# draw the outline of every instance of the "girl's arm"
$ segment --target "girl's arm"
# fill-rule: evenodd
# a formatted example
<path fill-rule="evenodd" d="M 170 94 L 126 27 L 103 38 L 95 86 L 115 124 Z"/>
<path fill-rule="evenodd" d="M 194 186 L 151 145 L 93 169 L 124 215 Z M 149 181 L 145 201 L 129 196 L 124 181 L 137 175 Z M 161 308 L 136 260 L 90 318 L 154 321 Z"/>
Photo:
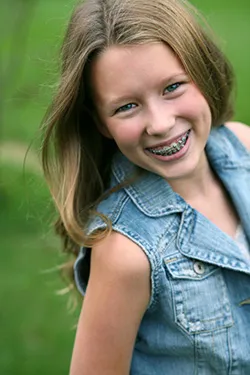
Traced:
<path fill-rule="evenodd" d="M 91 268 L 90 277 L 79 320 L 71 364 L 70 375 L 128 375 L 136 336 L 141 320 L 150 300 L 150 267 L 148 259 L 138 245 L 119 233 L 112 232 L 111 235 L 93 247 L 91 258 Z"/>
<path fill-rule="evenodd" d="M 236 133 L 235 134 L 247 149 L 250 150 L 250 127 L 242 123 L 238 122 L 228 122 L 225 124 L 232 132 Z"/>

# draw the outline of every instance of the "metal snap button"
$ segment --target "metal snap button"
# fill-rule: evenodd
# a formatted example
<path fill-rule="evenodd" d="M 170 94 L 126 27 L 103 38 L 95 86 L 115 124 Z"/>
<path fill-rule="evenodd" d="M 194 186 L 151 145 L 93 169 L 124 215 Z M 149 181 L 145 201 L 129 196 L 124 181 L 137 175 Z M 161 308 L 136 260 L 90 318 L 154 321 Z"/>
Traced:
<path fill-rule="evenodd" d="M 194 268 L 195 273 L 199 274 L 200 275 L 204 274 L 205 270 L 205 267 L 203 263 L 198 261 L 195 261 L 194 264 L 193 268 Z"/>

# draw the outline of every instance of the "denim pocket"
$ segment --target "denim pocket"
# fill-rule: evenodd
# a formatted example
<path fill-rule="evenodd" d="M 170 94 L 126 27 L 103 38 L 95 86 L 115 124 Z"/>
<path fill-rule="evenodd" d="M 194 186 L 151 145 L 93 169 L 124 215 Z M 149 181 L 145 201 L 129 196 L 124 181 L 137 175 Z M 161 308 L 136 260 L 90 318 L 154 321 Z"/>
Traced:
<path fill-rule="evenodd" d="M 233 322 L 227 290 L 223 277 L 221 268 L 189 258 L 183 257 L 179 259 L 175 258 L 171 260 L 165 259 L 165 264 L 168 272 L 173 294 L 173 299 L 176 323 L 186 330 L 190 334 L 208 331 L 207 332 L 226 327 L 231 326 Z"/>

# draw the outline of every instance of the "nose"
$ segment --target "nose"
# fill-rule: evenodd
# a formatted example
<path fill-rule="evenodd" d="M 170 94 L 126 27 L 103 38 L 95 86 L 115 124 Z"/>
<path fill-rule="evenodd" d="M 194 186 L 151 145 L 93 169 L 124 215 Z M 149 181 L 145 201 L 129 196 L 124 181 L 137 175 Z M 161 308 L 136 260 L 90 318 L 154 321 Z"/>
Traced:
<path fill-rule="evenodd" d="M 165 135 L 174 127 L 175 123 L 175 116 L 172 112 L 170 108 L 166 108 L 167 106 L 168 105 L 164 105 L 165 108 L 161 108 L 158 106 L 155 107 L 150 109 L 147 114 L 146 127 L 146 133 L 151 136 L 160 136 Z"/>

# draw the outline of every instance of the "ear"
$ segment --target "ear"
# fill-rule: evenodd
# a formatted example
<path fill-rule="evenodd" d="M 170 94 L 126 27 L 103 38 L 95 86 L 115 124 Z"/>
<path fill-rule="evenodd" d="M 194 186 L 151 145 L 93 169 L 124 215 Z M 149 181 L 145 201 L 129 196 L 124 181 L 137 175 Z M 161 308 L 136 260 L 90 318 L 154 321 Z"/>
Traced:
<path fill-rule="evenodd" d="M 111 139 L 113 139 L 113 137 L 110 133 L 105 124 L 102 122 L 97 114 L 94 114 L 94 120 L 98 130 L 104 137 Z"/>

